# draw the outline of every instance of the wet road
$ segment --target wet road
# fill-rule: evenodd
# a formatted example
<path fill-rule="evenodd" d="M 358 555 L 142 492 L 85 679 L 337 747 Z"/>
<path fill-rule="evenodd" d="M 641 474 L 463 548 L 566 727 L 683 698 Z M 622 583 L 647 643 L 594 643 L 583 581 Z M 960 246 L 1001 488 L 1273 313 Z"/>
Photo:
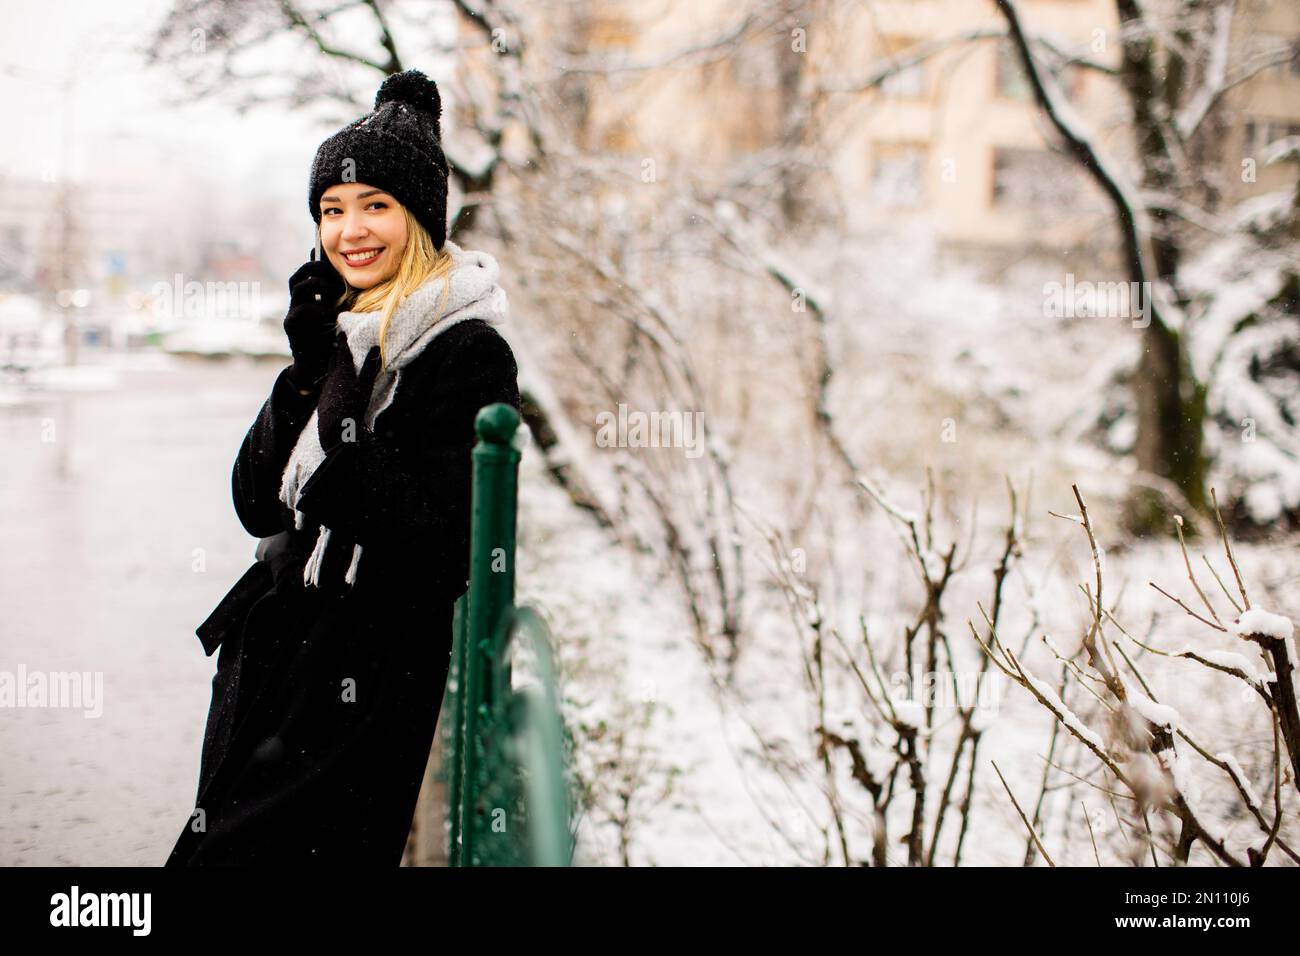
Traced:
<path fill-rule="evenodd" d="M 206 657 L 193 631 L 251 562 L 256 542 L 238 524 L 230 497 L 230 470 L 239 444 L 284 362 L 179 360 L 146 356 L 117 359 L 80 383 L 0 404 L 0 865 L 159 865 L 164 861 L 192 806 L 215 657 Z M 91 695 L 101 680 L 98 707 L 50 706 L 64 701 L 32 699 L 40 682 L 56 671 L 86 675 L 69 686 Z"/>

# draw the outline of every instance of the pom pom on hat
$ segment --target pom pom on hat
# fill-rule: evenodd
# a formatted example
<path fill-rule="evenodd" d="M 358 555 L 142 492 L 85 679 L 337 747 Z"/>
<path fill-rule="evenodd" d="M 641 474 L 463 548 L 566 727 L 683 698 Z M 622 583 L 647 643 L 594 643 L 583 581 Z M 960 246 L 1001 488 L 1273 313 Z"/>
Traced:
<path fill-rule="evenodd" d="M 436 84 L 419 70 L 409 70 L 404 72 L 391 75 L 384 80 L 377 93 L 374 102 L 374 110 L 378 110 L 385 102 L 399 102 L 406 103 L 432 116 L 435 123 L 435 129 L 439 128 L 442 108 L 440 96 Z"/>

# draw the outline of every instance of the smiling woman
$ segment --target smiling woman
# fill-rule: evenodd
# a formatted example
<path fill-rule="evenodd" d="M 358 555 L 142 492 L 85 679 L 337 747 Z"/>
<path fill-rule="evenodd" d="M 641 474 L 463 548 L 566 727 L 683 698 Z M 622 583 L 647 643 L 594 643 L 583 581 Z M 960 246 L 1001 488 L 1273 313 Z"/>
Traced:
<path fill-rule="evenodd" d="M 501 402 L 520 408 L 516 362 L 504 337 L 494 328 L 507 318 L 507 302 L 492 255 L 463 249 L 445 236 L 446 163 L 439 144 L 438 89 L 423 74 L 411 70 L 383 82 L 372 112 L 322 143 L 312 169 L 309 207 L 319 226 L 323 258 L 305 263 L 290 280 L 290 308 L 284 324 L 295 361 L 281 372 L 238 453 L 231 478 L 235 512 L 248 534 L 261 538 L 256 561 L 196 631 L 209 656 L 220 648 L 204 739 L 195 807 L 167 862 L 172 866 L 256 864 L 397 864 L 401 860 L 442 701 L 451 653 L 453 604 L 467 587 L 474 419 L 481 407 Z"/>

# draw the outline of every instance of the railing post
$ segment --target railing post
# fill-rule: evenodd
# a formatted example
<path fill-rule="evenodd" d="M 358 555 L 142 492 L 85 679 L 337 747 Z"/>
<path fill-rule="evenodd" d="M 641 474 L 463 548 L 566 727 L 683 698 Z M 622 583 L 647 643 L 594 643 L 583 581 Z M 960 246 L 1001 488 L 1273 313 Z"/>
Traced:
<path fill-rule="evenodd" d="M 515 408 L 499 402 L 481 409 L 474 423 L 479 440 L 474 449 L 467 628 L 464 634 L 460 697 L 462 712 L 459 728 L 465 745 L 460 781 L 459 827 L 453 827 L 453 841 L 459 829 L 460 845 L 455 865 L 474 865 L 474 807 L 479 754 L 477 746 L 479 721 L 493 704 L 492 672 L 487 666 L 499 620 L 513 604 L 517 487 L 520 454 L 513 442 L 520 420 Z"/>
<path fill-rule="evenodd" d="M 468 594 L 462 594 L 456 601 L 454 615 L 453 659 L 448 684 L 448 691 L 454 708 L 450 714 L 450 726 L 444 749 L 450 765 L 450 783 L 447 806 L 450 827 L 448 865 L 453 867 L 462 865 L 461 842 L 463 793 L 465 788 L 464 771 L 465 739 L 464 735 L 465 705 L 464 680 L 468 639 Z"/>

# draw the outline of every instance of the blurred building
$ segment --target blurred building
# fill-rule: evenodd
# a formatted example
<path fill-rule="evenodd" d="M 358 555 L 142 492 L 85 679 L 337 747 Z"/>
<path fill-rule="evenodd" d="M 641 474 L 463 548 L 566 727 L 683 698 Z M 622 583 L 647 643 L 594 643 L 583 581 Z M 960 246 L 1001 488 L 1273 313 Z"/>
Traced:
<path fill-rule="evenodd" d="M 733 168 L 747 154 L 799 141 L 789 106 L 808 107 L 803 122 L 833 146 L 815 161 L 828 172 L 851 228 L 869 229 L 915 217 L 927 218 L 945 243 L 1014 255 L 1039 248 L 1114 248 L 1113 215 L 1098 189 L 1077 164 L 1051 147 L 1058 139 L 1035 101 L 993 0 L 893 0 L 822 6 L 823 18 L 807 24 L 785 23 L 760 32 L 769 42 L 692 47 L 685 38 L 722 37 L 740 21 L 736 8 L 719 0 L 690 0 L 651 10 L 633 3 L 604 3 L 584 26 L 591 56 L 659 67 L 620 69 L 608 73 L 585 108 L 594 137 L 583 146 L 653 159 L 657 176 L 707 176 L 712 169 Z M 1243 0 L 1237 6 L 1229 53 L 1228 84 L 1210 141 L 1218 153 L 1207 165 L 1219 173 L 1212 192 L 1226 202 L 1296 182 L 1295 161 L 1265 166 L 1266 145 L 1300 130 L 1300 61 L 1280 62 L 1237 83 L 1267 56 L 1300 41 L 1300 5 L 1292 0 Z M 1068 99 L 1106 156 L 1131 158 L 1130 111 L 1114 72 L 1121 56 L 1114 0 L 1020 0 L 1026 28 L 1041 42 Z M 683 123 L 689 114 L 707 122 Z"/>
<path fill-rule="evenodd" d="M 1225 131 L 1227 157 L 1236 160 L 1236 168 L 1229 167 L 1230 197 L 1236 199 L 1295 186 L 1296 161 L 1267 163 L 1270 146 L 1285 137 L 1300 136 L 1300 55 L 1295 55 L 1289 62 L 1263 70 L 1250 80 L 1228 91 L 1226 101 L 1234 121 Z M 1236 18 L 1233 37 L 1234 59 L 1244 68 L 1267 59 L 1269 52 L 1290 43 L 1294 53 L 1300 53 L 1294 46 L 1300 42 L 1300 4 L 1292 0 L 1250 3 Z"/>
<path fill-rule="evenodd" d="M 159 283 L 171 286 L 179 273 L 185 282 L 257 282 L 269 288 L 284 286 L 283 267 L 268 262 L 284 244 L 290 210 L 255 193 L 211 176 L 196 166 L 186 147 L 132 137 L 102 145 L 86 173 L 76 179 L 52 174 L 32 178 L 0 173 L 0 291 L 53 295 L 65 287 L 89 289 L 96 303 L 118 299 L 132 292 L 147 294 Z M 307 246 L 307 238 L 299 238 L 294 247 Z M 297 236 L 310 236 L 308 229 L 300 227 Z"/>
<path fill-rule="evenodd" d="M 95 166 L 92 176 L 76 179 L 53 176 L 26 178 L 0 175 L 0 288 L 24 292 L 54 292 L 66 285 L 91 288 L 96 292 L 119 295 L 177 271 L 189 271 L 197 265 L 187 246 L 196 236 L 186 221 L 176 184 L 147 163 L 105 163 Z"/>

